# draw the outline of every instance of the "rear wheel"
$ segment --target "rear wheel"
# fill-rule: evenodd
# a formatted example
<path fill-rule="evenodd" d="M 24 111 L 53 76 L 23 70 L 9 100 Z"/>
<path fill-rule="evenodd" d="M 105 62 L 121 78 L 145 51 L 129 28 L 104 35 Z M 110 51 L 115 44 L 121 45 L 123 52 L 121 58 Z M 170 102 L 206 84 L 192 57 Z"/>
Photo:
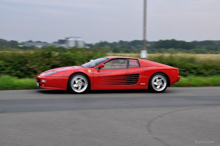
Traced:
<path fill-rule="evenodd" d="M 158 92 L 156 93 L 164 92 L 166 89 L 168 84 L 168 80 L 166 76 L 164 74 L 160 73 L 158 73 L 154 74 L 150 79 L 149 84 L 149 89 L 153 92 Z"/>
<path fill-rule="evenodd" d="M 68 88 L 71 92 L 78 93 L 83 93 L 87 91 L 89 86 L 89 82 L 88 78 L 84 75 L 80 73 L 78 73 L 70 77 L 70 79 L 68 83 Z"/>

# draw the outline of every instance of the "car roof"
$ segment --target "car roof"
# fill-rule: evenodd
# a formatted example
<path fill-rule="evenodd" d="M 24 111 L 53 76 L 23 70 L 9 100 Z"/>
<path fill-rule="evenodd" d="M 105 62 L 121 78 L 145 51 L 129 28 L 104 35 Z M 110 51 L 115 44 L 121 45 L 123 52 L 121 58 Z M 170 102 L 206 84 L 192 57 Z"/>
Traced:
<path fill-rule="evenodd" d="M 106 58 L 113 59 L 119 58 L 132 59 L 137 59 L 139 58 L 130 57 L 118 56 L 106 56 Z"/>

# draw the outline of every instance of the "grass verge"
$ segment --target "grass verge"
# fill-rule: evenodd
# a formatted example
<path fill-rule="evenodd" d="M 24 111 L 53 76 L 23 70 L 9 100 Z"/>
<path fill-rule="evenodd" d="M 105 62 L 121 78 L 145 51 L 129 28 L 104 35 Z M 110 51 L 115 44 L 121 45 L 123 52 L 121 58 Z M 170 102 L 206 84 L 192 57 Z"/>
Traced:
<path fill-rule="evenodd" d="M 1 76 L 0 77 L 0 90 L 6 90 L 21 89 L 34 89 L 38 88 L 36 86 L 36 80 L 31 78 L 22 78 L 20 79 L 16 77 L 12 77 L 7 75 L 3 75 Z"/>
<path fill-rule="evenodd" d="M 196 87 L 211 86 L 220 86 L 220 75 L 216 76 L 205 77 L 195 76 L 181 77 L 180 81 L 175 83 L 175 84 L 171 86 L 176 87 Z"/>
<path fill-rule="evenodd" d="M 23 89 L 37 89 L 36 84 L 36 80 L 31 78 L 24 78 L 20 79 L 16 77 L 12 77 L 7 75 L 4 75 L 0 76 L 0 90 L 6 90 Z M 171 86 L 173 87 L 195 87 L 212 86 L 220 86 L 220 74 L 219 76 L 201 77 L 197 76 L 181 77 L 180 81 Z"/>

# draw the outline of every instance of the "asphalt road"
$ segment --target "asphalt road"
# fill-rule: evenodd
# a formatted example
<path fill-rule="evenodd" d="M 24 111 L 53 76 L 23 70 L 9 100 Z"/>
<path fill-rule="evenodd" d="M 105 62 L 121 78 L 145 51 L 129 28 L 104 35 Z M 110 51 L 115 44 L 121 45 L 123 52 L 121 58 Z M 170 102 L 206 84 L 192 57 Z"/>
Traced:
<path fill-rule="evenodd" d="M 166 92 L 159 94 L 151 93 L 146 90 L 112 91 L 92 91 L 86 94 L 81 95 L 68 93 L 64 91 L 46 90 L 24 90 L 0 91 L 0 146 L 199 146 L 220 146 L 220 87 L 204 87 L 202 88 L 168 88 Z"/>

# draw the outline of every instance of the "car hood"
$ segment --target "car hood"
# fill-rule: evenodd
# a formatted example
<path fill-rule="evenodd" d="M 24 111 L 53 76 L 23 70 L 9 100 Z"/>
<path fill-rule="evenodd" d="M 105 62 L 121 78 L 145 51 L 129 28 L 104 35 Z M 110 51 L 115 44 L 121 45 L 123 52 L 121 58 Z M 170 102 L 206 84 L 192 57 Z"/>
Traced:
<path fill-rule="evenodd" d="M 57 71 L 57 72 L 64 71 L 72 70 L 82 68 L 82 66 L 69 66 L 65 67 L 61 67 L 48 70 L 41 73 L 40 76 L 43 76 L 48 73 L 52 72 Z"/>
<path fill-rule="evenodd" d="M 78 69 L 78 68 L 81 68 L 81 66 L 67 66 L 67 67 L 59 67 L 59 68 L 51 69 L 51 70 L 48 70 L 48 71 L 66 71 L 66 70 L 73 70 L 73 69 Z M 47 72 L 47 71 L 46 72 Z"/>

